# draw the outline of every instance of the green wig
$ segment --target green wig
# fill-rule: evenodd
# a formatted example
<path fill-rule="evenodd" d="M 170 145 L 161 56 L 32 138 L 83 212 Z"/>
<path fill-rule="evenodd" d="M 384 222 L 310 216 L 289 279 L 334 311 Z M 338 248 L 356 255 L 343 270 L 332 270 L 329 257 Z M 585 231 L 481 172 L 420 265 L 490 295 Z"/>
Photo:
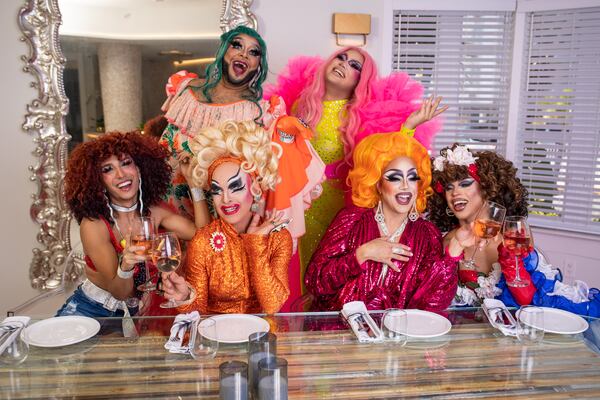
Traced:
<path fill-rule="evenodd" d="M 258 102 L 262 99 L 263 93 L 262 85 L 266 78 L 268 69 L 266 44 L 260 35 L 253 29 L 242 25 L 222 34 L 220 38 L 221 42 L 215 56 L 215 61 L 207 66 L 205 83 L 202 87 L 202 93 L 208 102 L 212 102 L 211 93 L 212 89 L 218 84 L 222 77 L 223 62 L 224 56 L 229 46 L 234 38 L 241 34 L 245 34 L 257 40 L 260 47 L 261 53 L 260 62 L 254 76 L 249 84 L 250 95 L 245 99 L 252 102 L 259 108 L 260 112 L 259 117 L 254 121 L 258 121 L 262 116 L 262 110 Z"/>

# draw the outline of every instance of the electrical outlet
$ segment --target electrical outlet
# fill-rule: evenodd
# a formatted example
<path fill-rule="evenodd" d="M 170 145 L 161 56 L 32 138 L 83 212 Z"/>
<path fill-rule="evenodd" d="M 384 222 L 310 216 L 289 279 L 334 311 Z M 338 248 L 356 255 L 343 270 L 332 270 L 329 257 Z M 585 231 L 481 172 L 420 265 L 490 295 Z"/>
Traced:
<path fill-rule="evenodd" d="M 575 261 L 571 259 L 572 260 L 566 260 L 565 265 L 563 272 L 563 282 L 566 284 L 573 284 L 573 283 L 575 279 L 575 274 L 576 266 Z"/>

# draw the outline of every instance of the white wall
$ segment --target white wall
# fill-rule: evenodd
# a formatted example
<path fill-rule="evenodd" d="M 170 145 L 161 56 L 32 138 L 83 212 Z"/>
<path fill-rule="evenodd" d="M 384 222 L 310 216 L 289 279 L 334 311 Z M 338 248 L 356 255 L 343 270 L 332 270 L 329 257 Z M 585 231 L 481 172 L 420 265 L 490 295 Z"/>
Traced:
<path fill-rule="evenodd" d="M 2 182 L 2 194 L 0 198 L 0 217 L 2 224 L 0 231 L 0 320 L 7 309 L 20 303 L 36 294 L 29 284 L 29 266 L 32 256 L 31 250 L 36 244 L 37 227 L 29 218 L 29 208 L 31 204 L 31 194 L 36 191 L 36 185 L 29 180 L 28 166 L 34 164 L 35 160 L 31 153 L 34 148 L 32 137 L 21 129 L 27 104 L 36 96 L 35 90 L 29 87 L 33 75 L 22 73 L 23 63 L 19 58 L 27 52 L 26 44 L 19 41 L 20 33 L 17 24 L 18 9 L 24 4 L 24 0 L 3 0 L 0 4 L 0 40 L 3 56 L 0 65 L 0 86 L 4 94 L 0 102 L 0 114 L 2 118 L 2 146 L 0 146 L 0 182 Z"/>
<path fill-rule="evenodd" d="M 335 42 L 335 36 L 332 32 L 332 13 L 362 13 L 371 15 L 371 33 L 368 37 L 365 49 L 378 61 L 381 56 L 383 0 L 358 1 L 338 0 L 254 0 L 252 8 L 258 19 L 259 31 L 267 43 L 270 74 L 269 78 L 270 82 L 276 73 L 280 71 L 291 57 L 299 55 L 318 55 L 322 57 L 327 57 L 338 48 Z"/>

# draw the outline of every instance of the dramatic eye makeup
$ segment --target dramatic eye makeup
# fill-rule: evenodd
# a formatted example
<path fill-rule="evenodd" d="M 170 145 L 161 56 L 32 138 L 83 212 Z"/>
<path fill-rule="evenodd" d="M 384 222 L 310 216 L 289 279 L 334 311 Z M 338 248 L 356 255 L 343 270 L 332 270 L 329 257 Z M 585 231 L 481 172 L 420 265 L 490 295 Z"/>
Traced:
<path fill-rule="evenodd" d="M 258 57 L 262 56 L 262 51 L 258 48 L 254 48 L 249 51 L 249 54 L 254 57 Z"/>
<path fill-rule="evenodd" d="M 101 171 L 103 174 L 111 172 L 113 168 L 112 169 L 112 165 L 108 164 L 101 166 Z"/>
<path fill-rule="evenodd" d="M 240 175 L 240 169 L 238 169 L 237 174 L 232 177 L 229 180 L 228 189 L 233 193 L 235 193 L 245 189 L 247 187 L 246 186 L 243 182 L 242 178 Z"/>
<path fill-rule="evenodd" d="M 242 48 L 242 44 L 240 40 L 236 38 L 234 38 L 230 43 L 231 47 L 235 49 L 240 49 Z"/>
<path fill-rule="evenodd" d="M 362 64 L 356 60 L 352 59 L 348 59 L 348 55 L 346 53 L 342 53 L 338 55 L 337 54 L 336 58 L 342 61 L 347 61 L 349 66 L 359 72 L 363 71 L 362 70 Z"/>
<path fill-rule="evenodd" d="M 222 188 L 214 181 L 212 181 L 210 187 L 210 195 L 214 196 L 218 195 L 222 193 Z"/>
<path fill-rule="evenodd" d="M 458 187 L 462 188 L 466 188 L 472 185 L 475 181 L 473 178 L 467 178 L 458 182 Z M 454 189 L 454 185 L 451 183 L 449 183 L 445 185 L 445 191 L 450 191 Z"/>
<path fill-rule="evenodd" d="M 403 171 L 398 170 L 394 169 L 391 169 L 384 174 L 384 178 L 388 181 L 394 183 L 402 181 L 405 177 Z M 406 175 L 406 179 L 410 182 L 415 182 L 421 180 L 417 173 L 415 168 L 409 170 Z"/>

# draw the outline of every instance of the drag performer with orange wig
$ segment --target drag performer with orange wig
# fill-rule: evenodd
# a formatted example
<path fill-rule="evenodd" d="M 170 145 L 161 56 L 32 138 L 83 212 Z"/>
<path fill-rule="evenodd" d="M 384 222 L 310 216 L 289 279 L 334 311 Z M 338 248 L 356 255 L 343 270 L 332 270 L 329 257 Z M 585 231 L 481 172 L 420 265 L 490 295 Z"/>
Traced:
<path fill-rule="evenodd" d="M 359 143 L 354 152 L 354 165 L 348 176 L 354 205 L 342 209 L 329 227 L 308 267 L 305 278 L 306 289 L 315 296 L 313 310 L 340 310 L 344 303 L 357 300 L 363 301 L 368 309 L 415 308 L 430 310 L 442 310 L 449 306 L 456 292 L 457 282 L 457 262 L 462 258 L 464 248 L 473 244 L 476 239 L 470 226 L 466 226 L 458 231 L 452 241 L 444 248 L 439 230 L 431 223 L 422 219 L 420 213 L 425 210 L 428 196 L 432 193 L 430 160 L 426 148 L 416 140 L 402 133 L 371 135 Z"/>
<path fill-rule="evenodd" d="M 188 248 L 187 282 L 177 274 L 163 274 L 163 287 L 166 297 L 182 302 L 179 308 L 180 313 L 195 310 L 205 313 L 273 313 L 278 311 L 289 296 L 288 267 L 292 252 L 292 241 L 290 233 L 282 227 L 288 222 L 279 212 L 267 214 L 264 219 L 258 214 L 258 204 L 267 191 L 274 189 L 278 179 L 277 170 L 282 151 L 281 146 L 271 142 L 270 134 L 252 121 L 243 122 L 227 121 L 218 128 L 204 128 L 189 142 L 196 164 L 193 170 L 192 181 L 210 192 L 218 218 L 197 232 Z"/>

